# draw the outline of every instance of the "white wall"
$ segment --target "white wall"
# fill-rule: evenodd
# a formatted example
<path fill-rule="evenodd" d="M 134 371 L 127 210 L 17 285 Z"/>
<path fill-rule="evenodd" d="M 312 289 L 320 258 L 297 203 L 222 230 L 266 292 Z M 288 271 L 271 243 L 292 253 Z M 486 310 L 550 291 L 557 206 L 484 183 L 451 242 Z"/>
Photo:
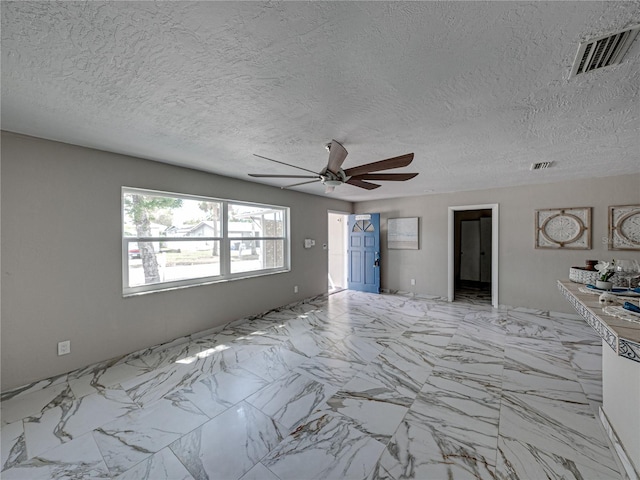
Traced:
<path fill-rule="evenodd" d="M 625 451 L 634 465 L 635 470 L 640 472 L 640 364 L 623 357 L 618 356 L 604 340 L 602 345 L 603 353 L 603 408 L 610 423 L 624 447 Z"/>
<path fill-rule="evenodd" d="M 2 390 L 8 389 L 216 326 L 327 291 L 327 252 L 321 249 L 327 239 L 327 210 L 351 211 L 352 203 L 298 193 L 135 158 L 2 132 L 2 215 L 1 221 L 2 243 Z M 292 271 L 287 273 L 127 298 L 122 298 L 121 247 L 121 189 L 122 185 L 287 206 L 291 208 Z M 58 358 L 56 348 L 61 340 L 71 340 L 71 354 Z M 316 238 L 316 246 L 308 251 L 303 248 L 303 238 Z M 293 285 L 300 285 L 299 294 L 293 294 Z"/>
<path fill-rule="evenodd" d="M 414 292 L 447 297 L 447 227 L 449 206 L 488 204 L 498 203 L 500 212 L 499 255 L 499 304 L 575 313 L 569 305 L 557 291 L 556 279 L 568 279 L 570 266 L 584 266 L 586 259 L 640 258 L 640 252 L 609 251 L 606 244 L 608 228 L 608 205 L 640 204 L 640 174 L 547 184 L 422 196 L 355 203 L 355 213 L 381 213 L 382 252 L 381 288 Z M 592 207 L 592 250 L 546 250 L 534 248 L 534 211 L 539 209 L 561 207 Z M 386 250 L 387 218 L 420 216 L 420 250 Z M 410 285 L 410 278 L 416 278 L 415 288 Z"/>

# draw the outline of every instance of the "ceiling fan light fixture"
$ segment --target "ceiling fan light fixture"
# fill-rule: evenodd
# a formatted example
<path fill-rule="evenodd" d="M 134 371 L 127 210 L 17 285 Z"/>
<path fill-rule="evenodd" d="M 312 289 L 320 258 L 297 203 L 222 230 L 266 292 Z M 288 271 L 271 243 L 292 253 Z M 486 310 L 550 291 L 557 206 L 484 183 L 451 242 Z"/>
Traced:
<path fill-rule="evenodd" d="M 334 187 L 336 187 L 342 185 L 343 181 L 341 180 L 334 180 L 328 179 L 323 182 L 325 186 Z"/>

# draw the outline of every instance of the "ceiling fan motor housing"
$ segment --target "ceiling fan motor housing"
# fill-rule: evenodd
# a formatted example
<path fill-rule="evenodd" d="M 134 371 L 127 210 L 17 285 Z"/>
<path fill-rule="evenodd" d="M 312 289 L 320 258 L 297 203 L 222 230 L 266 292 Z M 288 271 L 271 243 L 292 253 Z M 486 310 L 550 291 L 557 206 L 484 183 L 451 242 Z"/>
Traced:
<path fill-rule="evenodd" d="M 322 173 L 322 183 L 327 186 L 339 186 L 346 182 L 347 178 L 343 170 L 341 168 L 336 174 L 328 170 Z"/>

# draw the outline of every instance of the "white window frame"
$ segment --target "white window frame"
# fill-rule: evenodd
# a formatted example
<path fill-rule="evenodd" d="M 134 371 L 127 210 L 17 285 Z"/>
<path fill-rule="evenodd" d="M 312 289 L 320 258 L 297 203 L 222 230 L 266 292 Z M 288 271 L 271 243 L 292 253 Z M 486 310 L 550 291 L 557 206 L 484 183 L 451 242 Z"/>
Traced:
<path fill-rule="evenodd" d="M 124 297 L 218 283 L 286 272 L 290 272 L 290 211 L 289 207 L 226 199 L 122 186 L 121 191 L 121 229 L 122 249 L 121 253 L 122 271 L 122 289 Z M 212 202 L 221 203 L 220 236 L 180 237 L 155 236 L 147 237 L 125 236 L 125 194 L 133 194 L 160 196 L 171 198 Z M 129 287 L 129 243 L 146 242 L 170 242 L 173 241 L 220 241 L 220 275 L 192 278 Z M 283 235 L 278 237 L 249 237 L 253 240 L 283 240 L 284 258 L 284 266 L 257 270 L 245 272 L 231 273 L 231 255 L 230 251 L 231 241 L 236 241 L 239 237 L 230 238 L 227 231 L 228 219 L 229 204 L 272 209 L 282 211 L 283 219 Z"/>

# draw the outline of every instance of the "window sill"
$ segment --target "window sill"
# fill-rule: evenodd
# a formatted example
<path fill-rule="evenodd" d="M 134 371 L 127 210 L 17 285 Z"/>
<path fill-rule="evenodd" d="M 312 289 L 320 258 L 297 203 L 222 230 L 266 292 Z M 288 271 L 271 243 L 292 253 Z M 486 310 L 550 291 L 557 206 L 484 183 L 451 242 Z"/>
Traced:
<path fill-rule="evenodd" d="M 147 290 L 127 293 L 123 292 L 122 296 L 123 298 L 136 297 L 144 295 L 159 293 L 190 288 L 210 285 L 230 282 L 279 274 L 290 272 L 292 269 L 280 269 L 272 271 L 252 274 L 249 271 L 244 274 L 237 274 L 241 276 L 236 276 L 213 280 L 208 280 L 196 283 L 191 283 L 184 285 L 177 285 L 155 288 L 151 290 Z"/>

